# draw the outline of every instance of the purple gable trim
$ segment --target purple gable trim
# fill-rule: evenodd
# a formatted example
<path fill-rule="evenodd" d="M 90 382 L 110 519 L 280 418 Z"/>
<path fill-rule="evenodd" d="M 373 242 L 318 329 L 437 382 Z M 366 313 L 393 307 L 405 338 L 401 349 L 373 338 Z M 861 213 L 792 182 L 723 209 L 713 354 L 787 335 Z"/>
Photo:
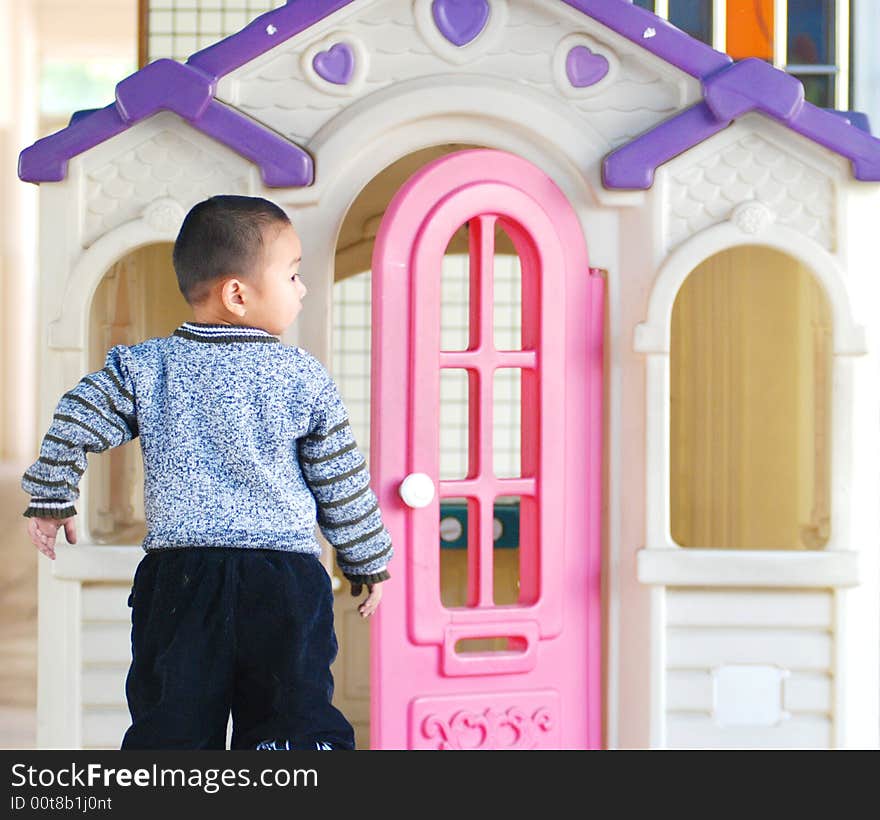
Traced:
<path fill-rule="evenodd" d="M 702 102 L 659 124 L 653 129 L 608 154 L 603 161 L 602 176 L 604 187 L 611 189 L 631 189 L 646 190 L 651 188 L 656 168 L 686 150 L 681 144 L 687 141 L 690 148 L 721 130 L 730 123 L 718 123 L 706 102 Z"/>
<path fill-rule="evenodd" d="M 173 111 L 195 127 L 258 165 L 265 185 L 272 187 L 297 187 L 311 185 L 314 172 L 311 157 L 301 148 L 275 132 L 214 98 L 216 80 L 195 67 L 161 58 L 119 82 L 116 88 L 116 102 L 102 109 L 73 118 L 67 128 L 41 139 L 19 154 L 18 177 L 27 182 L 59 181 L 65 178 L 69 159 L 110 138 L 163 109 Z"/>
<path fill-rule="evenodd" d="M 747 58 L 726 69 L 704 78 L 702 83 L 705 100 L 717 120 L 728 122 L 752 110 L 757 110 L 782 121 L 788 122 L 797 116 L 804 104 L 804 93 L 802 84 L 794 77 L 757 58 Z"/>
<path fill-rule="evenodd" d="M 864 181 L 880 181 L 880 141 L 835 113 L 823 110 L 804 101 L 803 86 L 797 79 L 757 58 L 748 58 L 703 78 L 704 101 L 669 119 L 608 155 L 603 162 L 603 182 L 606 188 L 647 189 L 652 186 L 655 171 L 658 166 L 715 134 L 749 111 L 757 111 L 773 118 L 800 134 L 851 160 L 855 178 Z"/>
<path fill-rule="evenodd" d="M 102 109 L 84 109 L 73 112 L 69 121 L 68 125 L 72 124 L 95 112 Z"/>
<path fill-rule="evenodd" d="M 190 56 L 186 63 L 196 67 L 216 80 L 229 73 L 312 25 L 327 16 L 349 4 L 353 0 L 288 0 L 286 5 L 264 13 L 253 20 L 242 30 Z"/>
<path fill-rule="evenodd" d="M 116 104 L 122 118 L 129 124 L 133 124 L 160 109 L 165 108 L 192 120 L 199 119 L 212 99 L 217 81 L 198 70 L 169 59 L 159 59 L 119 82 L 116 87 Z"/>
<path fill-rule="evenodd" d="M 201 120 L 200 130 L 227 145 L 241 155 L 259 166 L 264 183 L 269 187 L 307 187 L 314 181 L 314 166 L 311 156 L 305 151 L 277 133 L 243 117 L 240 112 L 217 100 L 211 100 Z"/>
<path fill-rule="evenodd" d="M 715 50 L 650 12 L 625 0 L 561 0 L 566 4 L 578 10 L 671 64 L 696 77 L 702 77 L 731 63 L 731 57 Z"/>
<path fill-rule="evenodd" d="M 20 179 L 27 182 L 60 181 L 66 177 L 68 159 L 124 131 L 128 126 L 120 117 L 114 103 L 77 120 L 67 127 L 53 134 L 38 140 L 32 145 L 20 152 L 18 163 L 18 175 Z"/>
<path fill-rule="evenodd" d="M 869 134 L 872 133 L 868 116 L 862 112 L 825 109 L 827 112 L 839 117 L 852 125 Z"/>
<path fill-rule="evenodd" d="M 827 147 L 851 160 L 855 179 L 863 181 L 880 181 L 880 141 L 864 131 L 832 113 L 805 103 L 801 112 L 789 125 L 793 130 Z"/>

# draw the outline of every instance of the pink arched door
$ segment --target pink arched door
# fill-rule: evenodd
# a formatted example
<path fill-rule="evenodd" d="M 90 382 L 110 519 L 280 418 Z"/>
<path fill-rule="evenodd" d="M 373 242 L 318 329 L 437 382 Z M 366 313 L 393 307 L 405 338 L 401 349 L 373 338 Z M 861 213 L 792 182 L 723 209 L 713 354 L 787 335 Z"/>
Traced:
<path fill-rule="evenodd" d="M 601 742 L 600 643 L 600 500 L 603 279 L 589 268 L 584 238 L 573 209 L 554 182 L 529 162 L 507 153 L 479 149 L 450 154 L 423 167 L 393 197 L 379 229 L 373 259 L 371 470 L 374 488 L 395 547 L 390 579 L 371 628 L 371 734 L 373 748 L 598 748 Z M 467 350 L 443 351 L 440 343 L 441 265 L 450 238 L 465 223 L 469 229 L 469 343 Z M 520 259 L 522 282 L 522 345 L 518 350 L 496 350 L 493 331 L 493 262 L 496 225 L 508 234 Z M 469 404 L 468 472 L 461 480 L 439 480 L 440 376 L 448 367 L 467 373 Z M 493 465 L 493 377 L 499 367 L 520 370 L 520 477 L 498 478 Z M 440 501 L 467 498 L 466 597 L 462 606 L 445 605 L 441 595 Z M 519 497 L 518 592 L 514 603 L 496 604 L 494 517 L 497 498 Z M 435 493 L 428 506 L 409 506 L 398 492 L 406 476 L 422 473 Z"/>

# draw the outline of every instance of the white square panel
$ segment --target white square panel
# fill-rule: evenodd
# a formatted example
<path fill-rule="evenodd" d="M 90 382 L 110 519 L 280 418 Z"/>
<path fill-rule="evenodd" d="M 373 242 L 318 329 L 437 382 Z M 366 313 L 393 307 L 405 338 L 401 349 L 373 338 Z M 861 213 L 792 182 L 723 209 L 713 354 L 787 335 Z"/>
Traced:
<path fill-rule="evenodd" d="M 727 727 L 766 727 L 775 726 L 790 716 L 783 708 L 783 682 L 789 675 L 789 671 L 776 666 L 750 664 L 720 666 L 713 669 L 713 679 L 714 701 L 713 718 L 719 725 Z"/>

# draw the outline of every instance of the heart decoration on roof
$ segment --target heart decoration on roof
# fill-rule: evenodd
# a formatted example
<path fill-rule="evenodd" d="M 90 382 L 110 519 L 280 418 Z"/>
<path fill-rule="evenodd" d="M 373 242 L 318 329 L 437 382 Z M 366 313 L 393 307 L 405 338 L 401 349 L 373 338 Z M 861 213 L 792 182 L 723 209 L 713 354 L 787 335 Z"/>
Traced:
<path fill-rule="evenodd" d="M 466 45 L 471 42 L 483 31 L 489 18 L 490 10 L 488 0 L 433 0 L 432 7 L 432 14 L 436 25 L 438 29 L 448 41 L 459 47 Z"/>
<path fill-rule="evenodd" d="M 581 88 L 593 85 L 605 77 L 609 69 L 609 62 L 603 55 L 592 52 L 587 46 L 579 45 L 570 49 L 566 58 L 566 74 L 573 87 Z"/>
<path fill-rule="evenodd" d="M 349 83 L 354 73 L 355 63 L 354 51 L 348 43 L 336 43 L 329 50 L 321 51 L 315 55 L 312 62 L 315 72 L 322 78 L 329 82 L 339 85 L 345 85 Z"/>
<path fill-rule="evenodd" d="M 343 30 L 333 30 L 321 39 L 312 43 L 300 56 L 300 64 L 305 80 L 322 93 L 338 97 L 356 97 L 363 91 L 365 79 L 369 70 L 370 54 L 360 37 L 349 31 Z"/>

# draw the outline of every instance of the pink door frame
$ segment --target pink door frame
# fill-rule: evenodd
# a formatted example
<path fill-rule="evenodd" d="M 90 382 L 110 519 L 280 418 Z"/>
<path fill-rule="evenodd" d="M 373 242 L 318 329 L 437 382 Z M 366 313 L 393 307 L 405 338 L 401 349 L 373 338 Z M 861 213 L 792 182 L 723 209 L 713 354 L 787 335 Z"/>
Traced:
<path fill-rule="evenodd" d="M 574 209 L 554 182 L 531 163 L 505 152 L 476 148 L 441 157 L 419 170 L 393 197 L 379 229 L 373 255 L 371 472 L 373 485 L 395 547 L 390 580 L 371 626 L 371 735 L 373 748 L 599 748 L 601 741 L 601 642 L 600 541 L 604 279 L 589 268 L 585 241 Z M 451 236 L 466 221 L 470 227 L 471 289 L 471 344 L 467 351 L 440 351 L 440 263 Z M 470 386 L 470 470 L 465 480 L 439 481 L 439 368 L 468 368 Z M 495 351 L 493 335 L 492 266 L 495 221 L 501 221 L 521 259 L 523 310 L 522 351 Z M 500 366 L 522 368 L 522 477 L 498 479 L 491 468 L 493 371 Z M 469 497 L 468 606 L 448 609 L 440 602 L 439 498 Z M 496 496 L 521 496 L 520 599 L 516 605 L 493 604 L 493 504 Z M 429 474 L 438 490 L 429 506 L 411 509 L 399 497 L 400 482 L 414 471 Z M 512 639 L 508 652 L 455 652 L 458 640 L 506 635 Z"/>

